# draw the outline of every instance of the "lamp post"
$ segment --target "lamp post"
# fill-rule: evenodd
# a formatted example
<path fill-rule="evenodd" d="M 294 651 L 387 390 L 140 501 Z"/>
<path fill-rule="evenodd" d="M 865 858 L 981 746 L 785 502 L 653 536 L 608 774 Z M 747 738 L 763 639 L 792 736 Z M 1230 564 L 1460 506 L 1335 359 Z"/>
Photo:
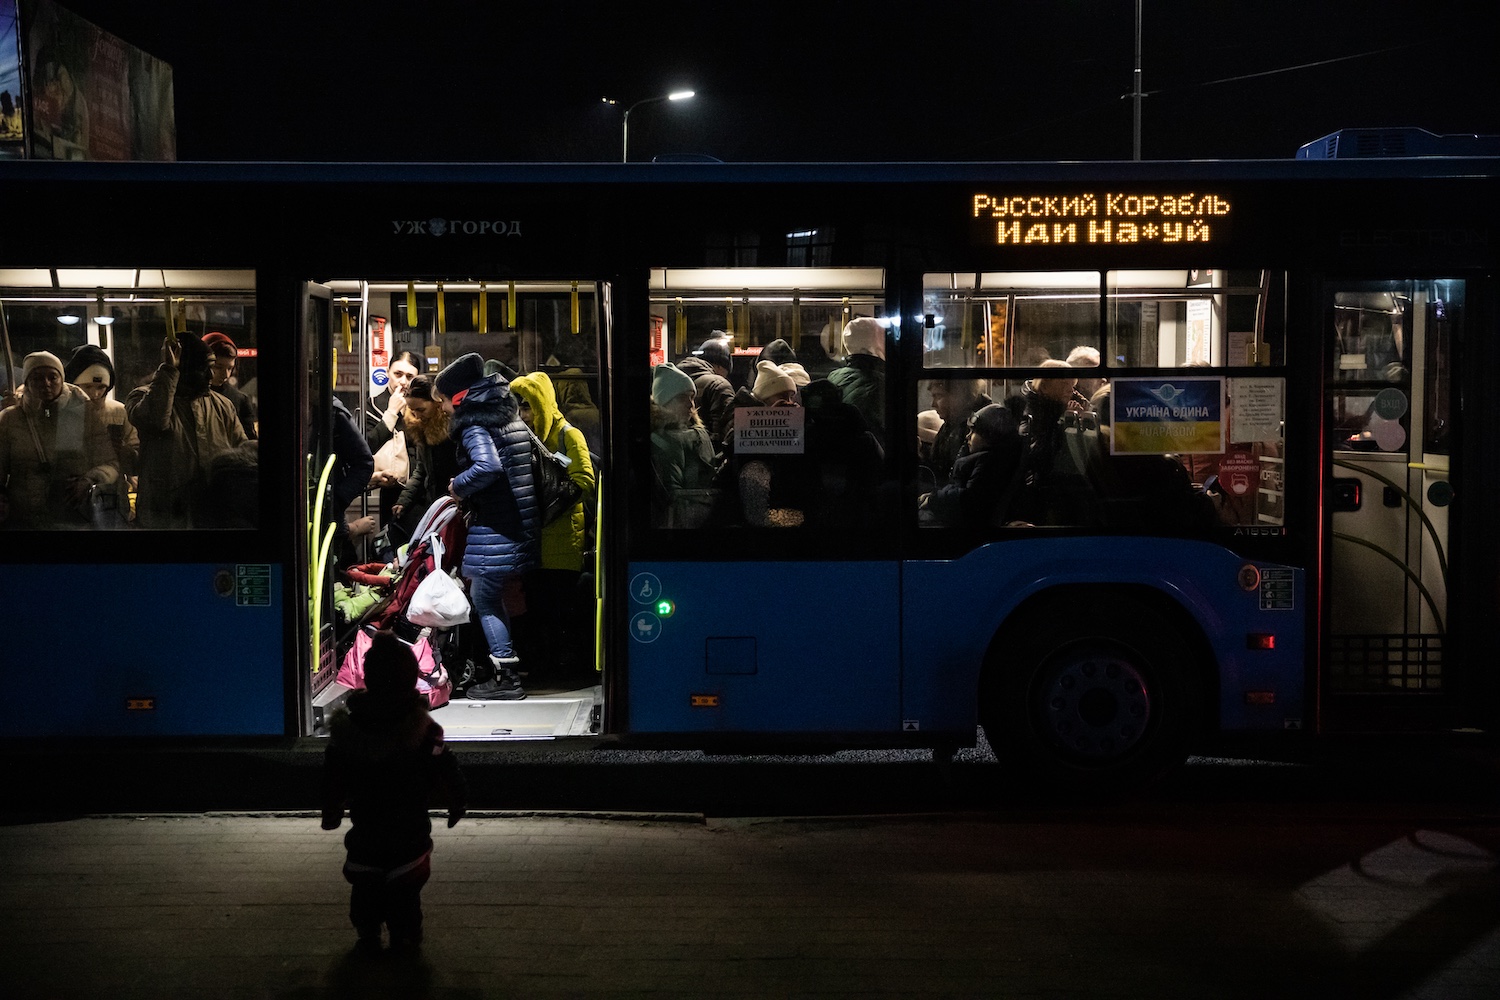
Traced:
<path fill-rule="evenodd" d="M 623 121 L 622 162 L 628 162 L 628 152 L 629 120 L 631 112 L 643 105 L 664 102 L 673 102 L 691 99 L 696 93 L 692 90 L 675 91 L 663 96 L 644 99 L 633 104 L 625 111 Z M 615 103 L 606 98 L 606 103 Z"/>

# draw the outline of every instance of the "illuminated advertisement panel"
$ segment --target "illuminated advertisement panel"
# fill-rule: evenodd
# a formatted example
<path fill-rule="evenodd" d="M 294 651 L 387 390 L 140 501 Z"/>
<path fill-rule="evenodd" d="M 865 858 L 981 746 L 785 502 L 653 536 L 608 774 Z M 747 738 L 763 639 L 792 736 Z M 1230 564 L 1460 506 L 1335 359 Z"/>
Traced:
<path fill-rule="evenodd" d="M 139 50 L 48 0 L 20 0 L 19 30 L 23 57 L 25 92 L 30 109 L 30 155 L 37 159 L 92 160 L 172 160 L 176 159 L 172 71 L 169 65 Z"/>
<path fill-rule="evenodd" d="M 20 57 L 20 36 L 16 0 L 0 0 L 0 159 L 14 159 L 24 157 L 25 137 L 23 122 Z"/>

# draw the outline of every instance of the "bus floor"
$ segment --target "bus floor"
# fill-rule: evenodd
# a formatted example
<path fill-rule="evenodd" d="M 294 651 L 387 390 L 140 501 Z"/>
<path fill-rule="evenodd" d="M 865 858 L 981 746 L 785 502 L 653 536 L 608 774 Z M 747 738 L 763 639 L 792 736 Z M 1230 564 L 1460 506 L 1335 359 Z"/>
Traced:
<path fill-rule="evenodd" d="M 602 704 L 602 686 L 575 688 L 528 688 L 526 699 L 515 701 L 485 701 L 456 698 L 432 713 L 434 720 L 443 726 L 448 741 L 538 740 L 572 736 L 594 735 L 595 708 Z"/>

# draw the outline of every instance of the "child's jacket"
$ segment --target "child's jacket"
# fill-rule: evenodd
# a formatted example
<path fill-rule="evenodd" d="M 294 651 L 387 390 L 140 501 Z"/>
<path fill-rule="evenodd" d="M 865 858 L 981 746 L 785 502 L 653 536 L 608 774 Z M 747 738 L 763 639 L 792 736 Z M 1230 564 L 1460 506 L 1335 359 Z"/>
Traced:
<path fill-rule="evenodd" d="M 395 699 L 373 697 L 366 689 L 351 693 L 346 707 L 330 718 L 331 737 L 325 755 L 322 807 L 325 829 L 337 828 L 347 802 L 352 828 L 344 839 L 350 861 L 389 869 L 409 862 L 432 849 L 431 824 L 427 813 L 435 792 L 442 792 L 450 811 L 463 812 L 467 788 L 454 756 L 444 743 L 443 728 L 428 715 L 426 698 L 414 690 Z"/>

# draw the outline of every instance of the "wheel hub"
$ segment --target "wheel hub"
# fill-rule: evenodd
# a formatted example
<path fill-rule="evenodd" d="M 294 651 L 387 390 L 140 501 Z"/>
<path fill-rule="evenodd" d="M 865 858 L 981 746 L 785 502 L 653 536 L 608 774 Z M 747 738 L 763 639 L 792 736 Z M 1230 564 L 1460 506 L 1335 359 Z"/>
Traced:
<path fill-rule="evenodd" d="M 1039 689 L 1041 717 L 1045 733 L 1057 745 L 1074 754 L 1094 760 L 1115 758 L 1127 752 L 1140 741 L 1150 720 L 1151 703 L 1144 677 L 1129 660 L 1119 654 L 1097 653 L 1069 656 L 1060 661 L 1047 673 Z"/>

